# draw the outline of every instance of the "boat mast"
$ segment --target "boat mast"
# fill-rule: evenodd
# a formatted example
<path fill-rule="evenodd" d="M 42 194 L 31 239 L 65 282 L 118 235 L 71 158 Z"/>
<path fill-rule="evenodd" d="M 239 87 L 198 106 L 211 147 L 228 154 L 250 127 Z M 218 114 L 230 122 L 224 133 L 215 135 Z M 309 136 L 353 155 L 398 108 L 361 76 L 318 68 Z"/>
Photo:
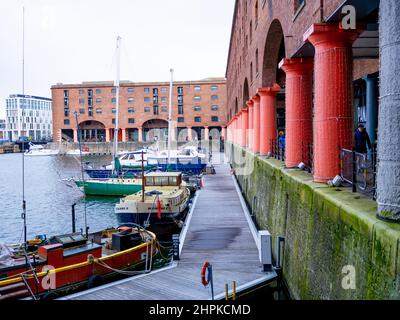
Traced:
<path fill-rule="evenodd" d="M 24 249 L 26 253 L 27 251 L 27 235 L 26 212 L 25 189 L 25 188 L 24 165 L 25 167 L 24 160 L 24 139 L 22 142 L 22 214 L 21 216 L 24 222 Z M 23 17 L 22 40 L 22 96 L 23 94 L 22 102 L 23 108 L 25 105 L 25 52 L 24 48 L 25 38 L 25 9 L 23 6 Z M 27 259 L 27 255 L 25 255 L 26 263 L 28 262 Z M 21 126 L 20 122 L 18 125 Z"/>
<path fill-rule="evenodd" d="M 115 122 L 114 141 L 113 155 L 114 165 L 113 167 L 115 172 L 116 168 L 116 159 L 118 151 L 118 146 L 119 124 L 119 102 L 120 80 L 120 49 L 121 37 L 119 36 L 117 37 L 116 52 L 116 78 L 115 82 L 116 92 L 116 118 Z"/>
<path fill-rule="evenodd" d="M 172 103 L 173 85 L 173 73 L 174 71 L 171 67 L 170 71 L 171 75 L 170 84 L 169 103 L 168 123 L 168 138 L 167 136 L 168 142 L 168 158 L 167 165 L 171 164 L 170 163 L 170 158 L 171 140 L 171 130 L 172 112 Z"/>

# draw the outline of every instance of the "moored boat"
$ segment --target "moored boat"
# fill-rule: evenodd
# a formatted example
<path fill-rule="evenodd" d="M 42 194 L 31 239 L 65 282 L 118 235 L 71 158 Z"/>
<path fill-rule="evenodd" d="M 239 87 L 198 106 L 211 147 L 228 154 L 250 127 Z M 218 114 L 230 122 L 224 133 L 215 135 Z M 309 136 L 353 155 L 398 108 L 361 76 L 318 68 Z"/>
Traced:
<path fill-rule="evenodd" d="M 57 155 L 59 152 L 59 150 L 47 149 L 45 148 L 41 145 L 36 145 L 29 142 L 29 149 L 23 154 L 26 156 L 48 156 Z"/>
<path fill-rule="evenodd" d="M 182 178 L 182 173 L 178 172 L 152 172 L 145 175 L 144 179 L 145 183 L 141 191 L 121 199 L 115 208 L 115 212 L 118 216 L 119 220 L 123 222 L 133 222 L 158 233 L 156 234 L 167 232 L 166 228 L 173 227 L 181 223 L 180 219 L 188 207 L 190 196 L 190 192 Z"/>
<path fill-rule="evenodd" d="M 31 296 L 35 299 L 55 298 L 60 294 L 73 291 L 83 287 L 91 287 L 101 284 L 105 277 L 110 277 L 118 274 L 133 275 L 139 272 L 147 272 L 151 271 L 152 258 L 157 252 L 157 240 L 155 234 L 137 226 L 122 226 L 116 229 L 108 229 L 85 236 L 80 233 L 74 233 L 53 237 L 48 240 L 39 239 L 36 245 L 29 245 L 29 253 L 18 255 L 18 247 L 12 247 L 7 250 L 8 257 L 2 259 L 3 265 L 0 264 L 0 273 L 2 277 L 0 281 L 0 300 L 11 298 L 19 298 Z"/>
<path fill-rule="evenodd" d="M 141 190 L 142 186 L 142 178 L 118 178 L 96 179 L 92 178 L 83 180 L 79 179 L 74 180 L 75 184 L 87 195 L 108 196 L 125 196 L 130 195 L 137 192 Z"/>

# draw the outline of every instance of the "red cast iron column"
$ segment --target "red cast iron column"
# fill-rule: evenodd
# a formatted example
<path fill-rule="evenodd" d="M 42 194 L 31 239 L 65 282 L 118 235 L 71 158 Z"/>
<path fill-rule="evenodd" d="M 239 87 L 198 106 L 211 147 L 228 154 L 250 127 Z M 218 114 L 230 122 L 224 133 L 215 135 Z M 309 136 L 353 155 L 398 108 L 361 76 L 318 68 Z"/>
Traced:
<path fill-rule="evenodd" d="M 253 145 L 253 149 L 254 153 L 259 153 L 260 151 L 260 97 L 256 94 L 252 99 L 254 105 L 253 116 L 253 127 L 254 125 L 253 132 L 253 137 L 252 141 Z"/>
<path fill-rule="evenodd" d="M 248 122 L 248 110 L 249 109 L 245 108 L 243 109 L 242 110 L 242 131 L 241 146 L 244 148 L 246 148 L 247 144 L 247 140 Z"/>
<path fill-rule="evenodd" d="M 274 84 L 272 87 L 264 88 L 259 88 L 257 91 L 260 97 L 260 155 L 265 156 L 272 152 L 272 145 L 271 147 L 272 140 L 277 138 L 277 128 L 276 105 L 276 94 L 280 91 L 280 87 L 278 84 Z"/>
<path fill-rule="evenodd" d="M 340 173 L 339 148 L 351 149 L 353 145 L 353 126 L 352 67 L 352 44 L 360 33 L 355 30 L 343 30 L 337 25 L 320 23 L 313 24 L 303 36 L 305 41 L 309 41 L 315 46 L 315 55 L 314 59 L 315 73 L 314 131 L 314 182 L 327 182 Z"/>
<path fill-rule="evenodd" d="M 253 118 L 254 104 L 252 100 L 248 100 L 250 101 L 247 101 L 248 110 L 248 147 L 251 151 L 255 151 L 253 149 L 253 134 L 254 120 Z"/>
<path fill-rule="evenodd" d="M 286 75 L 286 117 L 285 138 L 286 142 L 285 159 L 285 163 L 286 167 L 291 168 L 297 167 L 300 162 L 308 163 L 308 147 L 312 142 L 312 88 L 313 66 L 313 59 L 301 58 L 295 58 L 291 59 L 283 59 L 278 66 L 285 71 Z"/>

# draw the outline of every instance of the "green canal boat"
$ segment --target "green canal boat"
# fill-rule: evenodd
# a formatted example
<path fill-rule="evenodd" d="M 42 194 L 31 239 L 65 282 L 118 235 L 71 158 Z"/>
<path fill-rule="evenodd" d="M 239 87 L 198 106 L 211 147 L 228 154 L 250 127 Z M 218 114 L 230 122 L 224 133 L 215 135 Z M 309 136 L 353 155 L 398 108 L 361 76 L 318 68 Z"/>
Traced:
<path fill-rule="evenodd" d="M 75 184 L 87 195 L 106 196 L 125 196 L 133 194 L 141 190 L 142 186 L 142 179 L 128 178 L 111 178 L 107 179 L 86 179 L 83 181 L 78 179 L 74 180 Z"/>

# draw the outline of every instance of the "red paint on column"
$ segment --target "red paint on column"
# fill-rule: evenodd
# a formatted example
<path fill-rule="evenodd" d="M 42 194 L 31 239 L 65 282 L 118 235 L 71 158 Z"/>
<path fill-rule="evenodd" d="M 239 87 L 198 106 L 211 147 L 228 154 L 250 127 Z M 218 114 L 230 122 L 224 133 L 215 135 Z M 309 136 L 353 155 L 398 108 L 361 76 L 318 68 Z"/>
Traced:
<path fill-rule="evenodd" d="M 304 39 L 309 41 L 315 46 L 315 79 L 314 134 L 314 182 L 327 182 L 340 173 L 339 148 L 351 149 L 353 145 L 353 108 L 352 85 L 352 44 L 360 33 L 354 30 L 343 30 L 338 25 L 322 24 L 313 24 L 304 35 Z"/>
<path fill-rule="evenodd" d="M 313 66 L 313 59 L 296 58 L 292 59 L 283 59 L 278 66 L 285 71 L 286 75 L 286 125 L 285 129 L 286 149 L 285 165 L 289 168 L 297 167 L 300 162 L 308 163 L 308 147 L 312 142 L 312 88 Z"/>
<path fill-rule="evenodd" d="M 269 154 L 272 150 L 272 140 L 277 138 L 277 128 L 276 105 L 276 94 L 280 91 L 280 87 L 278 84 L 274 84 L 272 87 L 264 88 L 259 88 L 257 91 L 260 97 L 260 155 L 265 156 Z"/>
<path fill-rule="evenodd" d="M 247 142 L 248 124 L 248 109 L 246 108 L 242 110 L 242 131 L 241 146 L 245 148 L 247 147 Z"/>
<path fill-rule="evenodd" d="M 248 110 L 248 148 L 252 151 L 254 151 L 253 146 L 253 136 L 254 118 L 253 114 L 254 108 L 254 104 L 252 100 L 250 100 L 247 102 Z"/>
<path fill-rule="evenodd" d="M 242 137 L 242 112 L 241 110 L 238 114 L 237 125 L 237 139 L 236 143 L 237 145 L 241 145 Z"/>
<path fill-rule="evenodd" d="M 254 107 L 253 112 L 253 137 L 252 141 L 253 145 L 253 149 L 254 153 L 259 153 L 260 151 L 260 98 L 258 95 L 254 95 L 252 99 Z"/>

